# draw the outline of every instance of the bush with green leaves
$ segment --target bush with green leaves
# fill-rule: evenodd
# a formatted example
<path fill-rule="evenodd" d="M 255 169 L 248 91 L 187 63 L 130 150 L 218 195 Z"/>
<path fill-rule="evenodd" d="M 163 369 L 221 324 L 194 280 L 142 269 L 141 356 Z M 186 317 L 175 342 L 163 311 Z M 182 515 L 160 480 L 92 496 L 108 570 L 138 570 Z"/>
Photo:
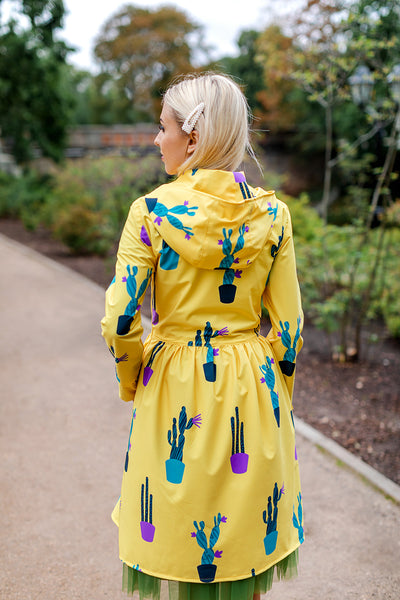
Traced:
<path fill-rule="evenodd" d="M 50 176 L 38 173 L 34 171 L 27 171 L 19 176 L 10 175 L 0 172 L 0 217 L 7 218 L 17 218 L 21 220 L 27 229 L 35 229 L 38 225 L 41 219 L 41 211 L 46 202 L 51 189 L 52 181 Z"/>
<path fill-rule="evenodd" d="M 102 157 L 94 159 L 90 158 L 69 161 L 55 173 L 53 188 L 41 212 L 42 221 L 54 234 L 56 238 L 67 244 L 72 251 L 79 254 L 86 253 L 104 255 L 110 250 L 118 239 L 132 202 L 166 180 L 158 157 L 153 155 L 143 157 L 133 156 L 127 157 Z"/>

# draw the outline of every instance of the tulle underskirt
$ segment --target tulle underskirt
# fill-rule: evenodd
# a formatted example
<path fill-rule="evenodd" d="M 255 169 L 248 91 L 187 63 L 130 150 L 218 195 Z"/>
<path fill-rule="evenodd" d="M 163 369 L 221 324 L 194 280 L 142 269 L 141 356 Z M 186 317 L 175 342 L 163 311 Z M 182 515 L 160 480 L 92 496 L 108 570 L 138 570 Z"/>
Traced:
<path fill-rule="evenodd" d="M 286 580 L 297 576 L 298 556 L 298 548 L 296 550 L 264 572 L 252 577 L 240 580 L 206 584 L 175 581 L 168 581 L 169 600 L 252 600 L 254 594 L 263 594 L 270 590 L 274 580 Z M 161 586 L 161 579 L 145 574 L 123 563 L 123 579 L 122 588 L 127 594 L 132 595 L 137 591 L 141 600 L 160 600 Z"/>

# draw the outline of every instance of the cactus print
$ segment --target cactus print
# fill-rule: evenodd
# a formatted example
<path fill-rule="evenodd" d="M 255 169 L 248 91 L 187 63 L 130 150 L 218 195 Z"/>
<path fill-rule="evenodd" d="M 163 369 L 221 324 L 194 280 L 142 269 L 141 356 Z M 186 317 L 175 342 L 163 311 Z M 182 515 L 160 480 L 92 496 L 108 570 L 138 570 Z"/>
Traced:
<path fill-rule="evenodd" d="M 154 220 L 154 224 L 161 225 L 164 218 L 176 229 L 181 230 L 185 233 L 185 239 L 190 240 L 194 234 L 192 228 L 183 224 L 181 220 L 175 215 L 183 215 L 194 216 L 198 207 L 196 206 L 189 207 L 186 200 L 183 205 L 178 205 L 169 209 L 156 198 L 147 198 L 145 199 L 149 213 L 153 212 L 156 216 Z"/>
<path fill-rule="evenodd" d="M 275 550 L 277 542 L 278 533 L 277 529 L 278 509 L 278 503 L 285 492 L 284 484 L 279 491 L 276 481 L 275 482 L 272 499 L 270 495 L 268 498 L 267 511 L 263 510 L 263 520 L 267 527 L 264 542 L 265 551 L 266 555 L 272 554 Z M 272 512 L 272 504 L 274 508 Z"/>
<path fill-rule="evenodd" d="M 193 523 L 195 527 L 196 531 L 191 533 L 191 536 L 196 538 L 197 543 L 204 551 L 201 560 L 201 564 L 197 567 L 200 580 L 205 583 L 210 583 L 214 580 L 217 567 L 213 564 L 214 558 L 221 558 L 222 554 L 222 551 L 214 551 L 214 548 L 220 536 L 220 523 L 227 523 L 227 516 L 222 516 L 219 512 L 218 516 L 214 516 L 214 526 L 210 532 L 209 542 L 204 531 L 205 525 L 205 521 L 200 521 L 199 525 L 196 520 Z"/>
<path fill-rule="evenodd" d="M 143 386 L 147 386 L 152 376 L 154 371 L 153 372 L 152 366 L 156 356 L 161 350 L 164 346 L 166 342 L 158 341 L 155 345 L 151 353 L 148 361 L 146 365 L 143 370 Z"/>
<path fill-rule="evenodd" d="M 169 445 L 171 446 L 170 457 L 166 462 L 166 472 L 167 480 L 171 483 L 178 484 L 182 482 L 185 466 L 183 462 L 183 450 L 185 442 L 185 431 L 191 429 L 193 425 L 200 428 L 202 419 L 201 418 L 201 413 L 188 420 L 185 405 L 181 409 L 178 421 L 178 428 L 177 427 L 177 420 L 174 416 L 172 424 L 172 429 L 168 431 L 167 437 Z M 178 435 L 178 429 L 179 427 L 179 438 Z"/>
<path fill-rule="evenodd" d="M 147 269 L 147 275 L 142 282 L 137 293 L 137 287 L 136 276 L 138 273 L 138 267 L 128 265 L 126 267 L 128 275 L 121 280 L 126 283 L 126 288 L 131 299 L 126 308 L 124 314 L 118 317 L 117 334 L 122 336 L 129 333 L 131 324 L 137 311 L 140 307 L 138 301 L 144 294 L 148 285 L 152 273 L 152 269 Z"/>
<path fill-rule="evenodd" d="M 231 268 L 234 263 L 239 261 L 235 258 L 235 254 L 242 250 L 245 242 L 244 235 L 250 229 L 243 223 L 239 228 L 238 236 L 236 244 L 233 250 L 231 238 L 233 231 L 232 229 L 226 230 L 226 227 L 222 229 L 223 239 L 218 240 L 218 244 L 222 246 L 222 251 L 225 256 L 221 261 L 218 269 L 225 270 L 223 278 L 223 284 L 219 287 L 220 301 L 222 303 L 232 303 L 234 300 L 236 292 L 236 287 L 233 283 L 235 278 L 241 278 L 242 272 L 241 270 L 236 270 Z"/>
<path fill-rule="evenodd" d="M 153 542 L 155 530 L 155 526 L 153 524 L 153 495 L 149 493 L 149 479 L 147 476 L 144 484 L 141 485 L 141 521 L 140 523 L 142 539 L 148 542 Z"/>
<path fill-rule="evenodd" d="M 133 423 L 136 417 L 136 408 L 134 408 L 133 411 L 131 421 L 129 436 L 128 441 L 128 446 L 126 454 L 124 469 L 125 473 L 126 472 L 128 471 L 129 461 L 129 453 L 131 449 L 131 439 L 133 427 Z"/>
<path fill-rule="evenodd" d="M 293 525 L 297 530 L 300 544 L 304 542 L 303 516 L 302 503 L 302 496 L 300 491 L 297 497 L 298 504 L 297 511 L 297 516 L 295 512 L 295 508 L 293 505 L 293 515 L 292 519 Z"/>
<path fill-rule="evenodd" d="M 278 239 L 278 245 L 277 247 L 274 243 L 271 247 L 271 255 L 274 259 L 278 253 L 281 246 L 284 235 L 284 228 L 282 225 L 282 230 L 281 234 Z"/>
<path fill-rule="evenodd" d="M 297 344 L 300 336 L 300 331 L 301 319 L 299 316 L 297 319 L 297 328 L 292 344 L 291 338 L 289 322 L 285 320 L 284 324 L 279 320 L 281 330 L 277 334 L 281 339 L 282 343 L 287 349 L 284 355 L 283 360 L 279 362 L 280 367 L 283 374 L 289 376 L 293 375 L 294 369 L 295 367 L 296 351 Z"/>
<path fill-rule="evenodd" d="M 274 359 L 266 356 L 266 363 L 258 367 L 264 376 L 260 379 L 261 383 L 266 383 L 270 391 L 270 395 L 275 418 L 277 423 L 278 427 L 280 427 L 280 417 L 279 396 L 278 392 L 274 390 L 275 384 L 275 374 L 272 367 L 274 363 Z"/>
<path fill-rule="evenodd" d="M 248 199 L 253 197 L 253 194 L 251 193 L 247 183 L 245 177 L 244 173 L 240 172 L 233 172 L 234 178 L 236 183 L 239 183 L 240 188 L 242 195 L 244 199 Z"/>
<path fill-rule="evenodd" d="M 245 453 L 244 436 L 244 423 L 239 420 L 239 409 L 237 405 L 235 408 L 235 418 L 231 417 L 232 450 L 231 455 L 231 463 L 232 473 L 241 474 L 246 472 L 248 467 L 248 454 Z M 240 422 L 240 434 L 239 431 L 239 422 Z M 239 441 L 240 443 L 240 449 L 239 446 Z"/>
<path fill-rule="evenodd" d="M 114 358 L 115 362 L 115 373 L 117 381 L 120 382 L 120 379 L 118 375 L 117 369 L 117 365 L 121 362 L 126 362 L 128 359 L 128 355 L 126 352 L 122 355 L 119 357 L 116 356 L 115 351 L 113 346 L 110 346 L 109 349 L 110 352 Z"/>

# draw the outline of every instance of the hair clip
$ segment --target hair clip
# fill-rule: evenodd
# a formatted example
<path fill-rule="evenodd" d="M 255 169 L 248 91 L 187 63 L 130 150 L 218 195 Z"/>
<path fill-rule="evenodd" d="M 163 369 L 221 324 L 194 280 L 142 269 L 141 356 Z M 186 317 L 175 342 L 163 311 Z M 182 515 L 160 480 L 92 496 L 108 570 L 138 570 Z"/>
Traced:
<path fill-rule="evenodd" d="M 188 134 L 190 134 L 194 128 L 200 116 L 203 111 L 205 106 L 204 102 L 202 102 L 198 104 L 188 116 L 184 122 L 182 126 L 182 130 Z"/>

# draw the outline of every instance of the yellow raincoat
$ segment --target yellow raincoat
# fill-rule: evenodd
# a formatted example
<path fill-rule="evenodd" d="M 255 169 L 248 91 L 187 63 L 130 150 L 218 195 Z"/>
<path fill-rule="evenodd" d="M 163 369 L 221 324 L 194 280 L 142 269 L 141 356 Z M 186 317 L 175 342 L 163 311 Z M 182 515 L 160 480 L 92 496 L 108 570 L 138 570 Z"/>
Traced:
<path fill-rule="evenodd" d="M 302 506 L 292 407 L 293 384 L 296 355 L 302 344 L 301 331 L 303 322 L 289 210 L 273 193 L 248 186 L 243 173 L 199 169 L 190 171 L 133 202 L 120 242 L 115 277 L 106 294 L 106 312 L 101 329 L 115 360 L 121 399 L 134 402 L 120 499 L 112 515 L 119 527 L 120 559 L 127 565 L 155 577 L 196 583 L 230 581 L 248 578 L 263 572 L 294 552 L 303 541 Z M 152 283 L 152 330 L 143 347 L 140 307 L 146 288 Z M 259 334 L 262 299 L 273 326 L 266 338 Z"/>

